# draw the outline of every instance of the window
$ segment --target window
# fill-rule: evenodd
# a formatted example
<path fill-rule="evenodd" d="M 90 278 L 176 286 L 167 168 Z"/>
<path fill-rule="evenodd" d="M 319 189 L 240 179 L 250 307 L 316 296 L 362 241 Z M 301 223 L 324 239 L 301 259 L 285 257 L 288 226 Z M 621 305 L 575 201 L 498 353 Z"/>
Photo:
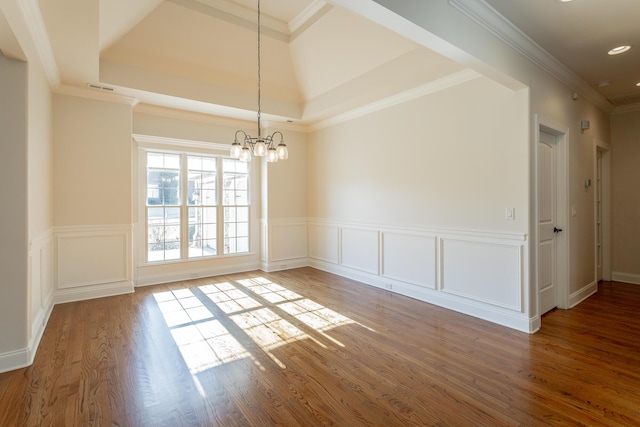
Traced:
<path fill-rule="evenodd" d="M 154 262 L 209 257 L 221 254 L 249 253 L 249 173 L 248 164 L 237 160 L 218 157 L 183 153 L 156 152 L 148 151 L 146 155 L 146 234 L 147 262 Z"/>

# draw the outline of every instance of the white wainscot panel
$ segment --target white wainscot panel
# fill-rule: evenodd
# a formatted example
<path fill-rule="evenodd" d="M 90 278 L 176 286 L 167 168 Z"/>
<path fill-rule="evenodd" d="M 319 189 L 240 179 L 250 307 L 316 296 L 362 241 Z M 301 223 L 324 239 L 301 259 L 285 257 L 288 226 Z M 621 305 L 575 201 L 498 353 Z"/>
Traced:
<path fill-rule="evenodd" d="M 273 225 L 271 228 L 271 261 L 274 262 L 303 258 L 307 258 L 307 228 L 305 224 L 298 224 L 296 225 Z"/>
<path fill-rule="evenodd" d="M 521 245 L 513 245 L 451 239 L 441 239 L 441 246 L 442 273 L 441 281 L 441 291 L 469 298 L 513 310 L 521 311 L 522 279 L 522 264 Z"/>
<path fill-rule="evenodd" d="M 382 276 L 432 289 L 436 289 L 436 237 L 430 236 L 384 232 L 382 237 L 383 261 Z"/>
<path fill-rule="evenodd" d="M 341 242 L 341 265 L 374 274 L 379 274 L 379 232 L 374 230 L 343 228 Z"/>
<path fill-rule="evenodd" d="M 57 241 L 57 289 L 63 289 L 73 288 L 82 286 L 121 282 L 128 280 L 128 263 L 127 234 L 122 232 L 110 234 L 79 234 L 59 235 Z"/>
<path fill-rule="evenodd" d="M 337 226 L 310 224 L 308 229 L 309 243 L 309 257 L 323 261 L 338 264 L 339 260 L 339 230 Z"/>

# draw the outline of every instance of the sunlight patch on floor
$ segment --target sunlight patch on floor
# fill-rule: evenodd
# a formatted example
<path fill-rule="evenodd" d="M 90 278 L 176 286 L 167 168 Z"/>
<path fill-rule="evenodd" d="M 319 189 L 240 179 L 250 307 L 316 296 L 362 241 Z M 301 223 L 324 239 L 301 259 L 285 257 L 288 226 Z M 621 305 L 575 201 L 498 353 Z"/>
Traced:
<path fill-rule="evenodd" d="M 260 368 L 264 369 L 251 349 L 254 344 L 275 363 L 284 370 L 287 366 L 273 354 L 274 350 L 291 342 L 307 339 L 326 349 L 323 339 L 343 348 L 344 344 L 327 334 L 329 330 L 343 325 L 354 324 L 364 326 L 341 314 L 263 277 L 257 277 L 236 282 L 211 283 L 190 289 L 180 289 L 154 293 L 155 300 L 185 363 L 197 382 L 196 374 L 223 364 L 249 358 Z"/>

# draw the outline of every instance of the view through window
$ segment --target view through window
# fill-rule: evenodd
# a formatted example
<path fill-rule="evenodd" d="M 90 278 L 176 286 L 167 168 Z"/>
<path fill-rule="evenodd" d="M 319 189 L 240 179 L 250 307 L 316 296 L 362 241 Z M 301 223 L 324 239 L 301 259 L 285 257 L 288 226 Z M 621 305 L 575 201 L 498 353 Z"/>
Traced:
<path fill-rule="evenodd" d="M 147 262 L 156 262 L 249 252 L 250 208 L 248 164 L 233 159 L 184 153 L 146 152 L 146 212 Z"/>

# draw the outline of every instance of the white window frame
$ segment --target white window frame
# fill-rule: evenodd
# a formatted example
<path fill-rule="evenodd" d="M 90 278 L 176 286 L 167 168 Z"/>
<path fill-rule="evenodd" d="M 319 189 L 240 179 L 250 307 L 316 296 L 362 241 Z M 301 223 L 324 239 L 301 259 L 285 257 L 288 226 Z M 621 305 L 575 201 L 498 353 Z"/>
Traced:
<path fill-rule="evenodd" d="M 168 264 L 202 262 L 234 257 L 255 257 L 259 246 L 259 231 L 257 213 L 258 202 L 256 180 L 257 176 L 255 162 L 249 163 L 248 177 L 249 183 L 249 251 L 240 253 L 224 254 L 223 214 L 225 206 L 222 199 L 222 159 L 229 159 L 229 145 L 134 134 L 133 138 L 137 146 L 134 150 L 135 168 L 134 173 L 137 181 L 133 193 L 134 218 L 136 218 L 136 243 L 135 260 L 138 266 L 156 266 Z M 156 261 L 148 261 L 147 230 L 147 171 L 146 158 L 148 152 L 154 152 L 172 154 L 184 154 L 182 167 L 186 166 L 186 155 L 218 157 L 216 172 L 219 185 L 217 189 L 217 245 L 218 250 L 216 255 L 188 258 L 188 226 L 181 226 L 181 236 L 181 259 L 176 259 Z M 181 201 L 181 216 L 188 223 L 188 206 Z M 186 185 L 182 185 L 181 196 L 186 196 Z"/>

